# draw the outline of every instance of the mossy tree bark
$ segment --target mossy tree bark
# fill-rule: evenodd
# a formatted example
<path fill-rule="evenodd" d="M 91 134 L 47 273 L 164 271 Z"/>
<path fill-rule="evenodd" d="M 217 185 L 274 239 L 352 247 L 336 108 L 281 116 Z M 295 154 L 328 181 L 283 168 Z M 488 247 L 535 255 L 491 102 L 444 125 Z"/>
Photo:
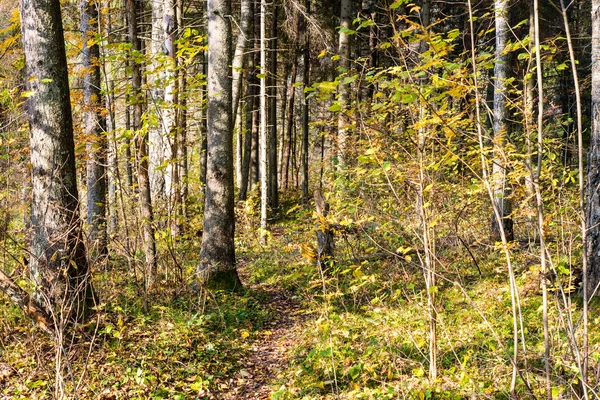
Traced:
<path fill-rule="evenodd" d="M 48 314 L 58 318 L 80 320 L 84 318 L 93 298 L 90 276 L 82 234 L 76 177 L 73 130 L 67 67 L 60 4 L 59 0 L 22 0 L 20 5 L 22 41 L 26 67 L 28 97 L 26 103 L 30 127 L 30 144 L 32 175 L 31 258 L 29 266 L 35 286 L 34 298 L 38 304 L 43 304 Z"/>

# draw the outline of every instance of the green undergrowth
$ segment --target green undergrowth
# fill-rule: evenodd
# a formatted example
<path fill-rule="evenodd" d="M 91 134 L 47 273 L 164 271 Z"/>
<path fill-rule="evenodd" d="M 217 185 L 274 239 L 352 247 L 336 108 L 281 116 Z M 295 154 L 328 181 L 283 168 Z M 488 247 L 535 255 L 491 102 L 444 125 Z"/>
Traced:
<path fill-rule="evenodd" d="M 124 399 L 170 399 L 221 398 L 232 391 L 241 372 L 251 377 L 267 366 L 255 365 L 256 370 L 248 372 L 248 359 L 257 346 L 286 345 L 284 369 L 265 380 L 274 399 L 415 399 L 510 398 L 513 345 L 512 306 L 506 264 L 501 250 L 493 245 L 477 244 L 470 246 L 472 254 L 456 244 L 437 247 L 437 285 L 429 290 L 436 291 L 438 378 L 429 380 L 430 322 L 425 284 L 418 254 L 383 257 L 361 234 L 337 235 L 337 262 L 326 274 L 321 274 L 314 259 L 316 219 L 311 208 L 296 205 L 295 199 L 285 199 L 278 216 L 272 223 L 267 245 L 260 244 L 254 209 L 238 210 L 237 256 L 241 276 L 246 286 L 244 293 L 206 292 L 196 293 L 189 290 L 195 259 L 181 260 L 183 279 L 164 280 L 155 291 L 145 294 L 124 262 L 116 261 L 93 277 L 102 302 L 94 319 L 65 336 L 64 351 L 59 354 L 67 394 L 95 400 L 104 394 Z M 38 331 L 5 299 L 0 306 L 0 398 L 43 399 L 53 397 L 56 379 L 56 344 Z M 517 283 L 525 351 L 519 343 L 517 391 L 519 398 L 544 398 L 544 353 L 539 263 L 535 256 L 538 248 L 515 245 L 512 251 Z M 557 258 L 558 274 L 552 281 L 550 296 L 551 369 L 553 393 L 572 399 L 578 392 L 577 366 L 567 339 L 568 318 L 580 325 L 581 300 L 575 290 L 566 290 L 564 298 L 558 288 L 574 286 L 567 261 Z M 297 322 L 285 330 L 290 337 L 284 344 L 264 342 L 265 332 L 273 330 L 281 312 L 272 301 L 272 292 L 285 293 L 299 308 L 290 312 Z M 590 363 L 595 366 L 600 357 L 598 305 L 593 302 L 590 309 Z M 395 247 L 414 245 L 409 237 L 395 236 Z M 373 237 L 391 238 L 373 228 L 369 233 Z"/>

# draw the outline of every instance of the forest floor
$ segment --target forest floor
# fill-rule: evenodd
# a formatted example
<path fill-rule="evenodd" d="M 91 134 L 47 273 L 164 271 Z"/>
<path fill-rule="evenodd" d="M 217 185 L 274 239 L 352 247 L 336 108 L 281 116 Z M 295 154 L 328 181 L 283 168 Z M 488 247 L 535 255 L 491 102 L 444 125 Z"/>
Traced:
<path fill-rule="evenodd" d="M 296 296 L 277 287 L 260 285 L 254 285 L 253 290 L 264 292 L 265 304 L 273 318 L 265 323 L 265 328 L 260 331 L 251 346 L 250 351 L 242 362 L 241 370 L 236 371 L 232 379 L 232 386 L 218 397 L 226 400 L 243 399 L 270 399 L 273 385 L 279 379 L 283 378 L 282 374 L 289 366 L 291 355 L 296 345 L 296 340 L 301 334 L 306 317 Z"/>
<path fill-rule="evenodd" d="M 417 399 L 510 398 L 512 335 L 511 295 L 502 253 L 492 244 L 471 245 L 470 254 L 464 248 L 450 244 L 438 247 L 437 324 L 438 377 L 433 381 L 428 378 L 430 317 L 427 308 L 427 291 L 418 257 L 381 257 L 372 242 L 389 243 L 389 234 L 374 229 L 367 234 L 338 235 L 336 251 L 338 262 L 330 275 L 322 277 L 314 261 L 316 216 L 310 208 L 298 207 L 291 201 L 272 225 L 268 245 L 258 243 L 255 215 L 239 221 L 236 241 L 239 271 L 246 290 L 240 294 L 221 292 L 190 292 L 188 277 L 193 277 L 199 243 L 196 237 L 174 250 L 181 257 L 180 272 L 167 276 L 153 293 L 145 293 L 135 270 L 129 270 L 123 258 L 115 257 L 107 269 L 97 271 L 93 281 L 102 299 L 95 320 L 77 330 L 60 343 L 40 333 L 8 300 L 0 298 L 0 399 L 54 399 L 60 386 L 67 398 L 98 400 L 137 399 L 274 399 Z M 521 399 L 544 397 L 543 333 L 538 249 L 534 246 L 512 248 L 526 350 L 518 352 L 521 372 L 516 391 Z M 559 277 L 567 291 L 564 295 L 553 286 L 550 299 L 558 305 L 549 316 L 551 331 L 556 344 L 552 351 L 552 383 L 555 397 L 576 398 L 578 381 L 576 361 L 568 345 L 561 346 L 566 318 L 578 321 L 581 301 L 571 281 L 572 275 L 566 263 Z M 590 304 L 590 369 L 595 377 L 600 370 L 600 308 L 597 303 Z M 394 250 L 416 245 L 403 238 L 387 245 Z M 162 265 L 171 267 L 168 250 L 158 248 L 163 252 Z"/>

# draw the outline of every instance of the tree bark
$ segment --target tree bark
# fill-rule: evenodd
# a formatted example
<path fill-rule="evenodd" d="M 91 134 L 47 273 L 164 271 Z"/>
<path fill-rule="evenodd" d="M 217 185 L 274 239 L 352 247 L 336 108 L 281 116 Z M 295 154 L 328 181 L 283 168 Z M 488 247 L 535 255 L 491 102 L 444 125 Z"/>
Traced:
<path fill-rule="evenodd" d="M 178 145 L 176 158 L 178 162 L 178 173 L 177 196 L 176 203 L 178 207 L 177 218 L 177 224 L 179 231 L 179 235 L 183 233 L 188 214 L 187 204 L 188 192 L 188 179 L 189 167 L 188 163 L 187 122 L 187 88 L 186 69 L 182 67 L 178 71 L 178 93 L 177 124 L 177 128 L 176 132 Z M 176 5 L 176 9 L 177 25 L 180 33 L 184 28 L 183 22 L 184 18 L 183 0 L 177 0 Z M 183 66 L 183 58 L 178 59 L 178 65 Z"/>
<path fill-rule="evenodd" d="M 496 241 L 500 240 L 500 225 L 501 223 L 508 241 L 514 240 L 512 213 L 512 206 L 510 201 L 507 197 L 509 193 L 507 186 L 506 171 L 504 152 L 507 130 L 507 111 L 506 104 L 507 88 L 506 84 L 508 64 L 508 56 L 505 51 L 509 31 L 508 12 L 508 0 L 495 0 L 496 49 L 495 47 L 496 62 L 494 68 L 494 119 L 493 123 L 495 155 L 493 162 L 492 174 L 494 193 L 494 200 L 503 220 L 499 221 L 492 215 L 492 225 L 491 229 L 492 239 Z"/>
<path fill-rule="evenodd" d="M 592 87 L 591 91 L 592 101 L 592 126 L 590 148 L 588 153 L 586 218 L 587 226 L 587 248 L 588 266 L 586 294 L 589 300 L 597 293 L 600 282 L 600 230 L 598 226 L 600 222 L 600 0 L 592 0 Z"/>
<path fill-rule="evenodd" d="M 206 113 L 207 115 L 207 87 L 200 91 L 201 96 L 200 105 L 201 109 L 200 122 L 200 134 L 201 138 L 200 155 L 200 181 L 202 190 L 205 195 L 206 187 L 207 155 L 207 134 L 208 130 Z M 206 52 L 202 51 L 200 55 L 201 57 L 201 66 L 204 76 L 207 77 L 208 73 L 208 62 Z"/>
<path fill-rule="evenodd" d="M 282 154 L 283 158 L 282 165 L 281 181 L 282 188 L 287 189 L 288 185 L 290 159 L 292 136 L 292 132 L 295 120 L 294 112 L 294 108 L 296 87 L 294 86 L 296 81 L 298 62 L 297 50 L 295 48 L 292 63 L 290 75 L 290 84 L 288 89 L 287 112 L 286 120 L 287 124 L 286 131 L 284 135 L 284 142 Z"/>
<path fill-rule="evenodd" d="M 28 94 L 26 105 L 30 128 L 30 145 L 32 172 L 32 208 L 31 224 L 33 231 L 31 242 L 31 258 L 29 266 L 35 287 L 34 298 L 36 303 L 43 306 L 47 314 L 82 321 L 93 301 L 93 294 L 82 235 L 76 177 L 73 130 L 67 67 L 59 0 L 21 0 L 21 30 L 26 69 Z"/>
<path fill-rule="evenodd" d="M 201 260 L 197 270 L 198 280 L 202 286 L 235 290 L 241 289 L 241 283 L 238 276 L 235 264 L 234 233 L 235 226 L 234 209 L 234 181 L 232 115 L 232 84 L 230 79 L 231 69 L 231 23 L 229 17 L 231 13 L 231 0 L 208 0 L 208 75 L 207 79 L 208 91 L 208 151 L 206 196 L 204 214 L 204 223 L 202 239 Z"/>
<path fill-rule="evenodd" d="M 149 111 L 152 117 L 151 122 L 148 127 L 149 155 L 149 175 L 151 190 L 151 195 L 154 201 L 165 197 L 165 190 L 164 173 L 160 168 L 164 161 L 164 139 L 162 116 L 162 106 L 164 99 L 164 82 L 165 74 L 163 70 L 163 66 L 165 53 L 165 39 L 163 26 L 164 10 L 164 0 L 151 0 L 152 11 L 151 24 L 152 39 L 150 48 L 151 54 L 152 73 L 149 75 L 150 91 Z"/>
<path fill-rule="evenodd" d="M 248 63 L 246 77 L 246 98 L 245 102 L 246 110 L 246 133 L 244 137 L 244 146 L 243 153 L 239 199 L 246 200 L 247 198 L 248 187 L 252 185 L 251 178 L 252 146 L 252 139 L 255 133 L 254 124 L 256 122 L 257 106 L 257 86 L 256 67 L 257 45 L 255 40 L 254 50 L 253 55 L 248 58 Z M 253 26 L 248 32 L 252 31 L 252 40 L 256 37 L 255 32 L 256 28 L 254 18 L 251 21 Z M 251 14 L 254 15 L 254 1 L 250 1 L 251 10 Z"/>
<path fill-rule="evenodd" d="M 143 96 L 141 90 L 142 82 L 140 65 L 133 56 L 130 60 L 132 87 L 131 101 L 133 108 L 133 116 L 132 127 L 136 135 L 138 174 L 138 182 L 143 235 L 143 244 L 146 262 L 145 273 L 145 287 L 148 289 L 152 287 L 156 278 L 157 273 L 156 252 L 153 219 L 153 211 L 151 198 L 148 165 L 148 147 L 146 134 L 143 131 L 141 121 Z M 139 49 L 139 43 L 137 21 L 137 12 L 134 0 L 126 0 L 127 13 L 128 17 L 128 30 L 129 36 L 133 49 Z"/>
<path fill-rule="evenodd" d="M 261 197 L 260 228 L 260 235 L 262 243 L 266 242 L 267 220 L 268 190 L 268 154 L 267 107 L 267 78 L 266 80 L 267 70 L 266 65 L 267 59 L 266 54 L 267 50 L 266 45 L 266 13 L 267 7 L 266 0 L 261 0 L 261 8 L 260 13 L 261 17 L 260 28 L 260 64 L 261 68 L 260 89 L 260 122 L 259 145 L 259 168 Z"/>
<path fill-rule="evenodd" d="M 269 162 L 268 160 L 269 176 L 268 189 L 269 204 L 272 214 L 276 215 L 279 205 L 278 181 L 277 142 L 277 56 L 278 50 L 277 46 L 278 40 L 278 19 L 279 7 L 274 3 L 273 10 L 271 29 L 270 53 L 271 59 L 269 75 L 269 113 L 268 111 L 270 131 L 268 138 L 269 142 L 268 146 Z"/>
<path fill-rule="evenodd" d="M 253 19 L 253 8 L 252 6 L 253 0 L 241 0 L 240 25 L 240 31 L 238 34 L 233 61 L 232 70 L 232 94 L 233 114 L 232 121 L 236 122 L 240 120 L 241 116 L 240 97 L 243 82 L 242 75 L 243 69 L 246 62 L 246 48 L 249 38 L 251 19 Z M 243 141 L 241 129 L 236 129 L 236 144 L 237 155 L 236 160 L 236 175 L 238 188 L 242 187 L 242 160 L 243 156 L 242 145 Z"/>
<path fill-rule="evenodd" d="M 83 38 L 82 53 L 82 67 L 84 71 L 83 80 L 84 108 L 84 133 L 87 141 L 86 148 L 88 156 L 87 171 L 87 221 L 89 226 L 88 237 L 90 248 L 90 253 L 94 256 L 105 256 L 107 252 L 106 213 L 106 178 L 105 169 L 107 148 L 106 129 L 106 122 L 102 109 L 100 88 L 101 84 L 99 47 L 95 40 L 89 41 L 90 37 L 94 37 L 98 32 L 98 4 L 94 1 L 82 0 L 80 5 L 81 9 L 81 19 L 80 30 Z M 96 21 L 93 26 L 92 21 Z"/>
<path fill-rule="evenodd" d="M 302 170 L 303 174 L 302 185 L 302 197 L 305 204 L 308 200 L 309 186 L 308 152 L 309 154 L 309 101 L 308 97 L 309 93 L 305 92 L 303 97 L 302 116 Z M 305 89 L 309 86 L 310 72 L 310 38 L 308 28 L 308 22 L 306 18 L 303 18 L 304 34 L 304 48 L 303 85 Z M 310 15 L 311 0 L 305 0 L 306 15 Z"/>
<path fill-rule="evenodd" d="M 345 167 L 346 161 L 348 127 L 349 123 L 346 113 L 346 108 L 348 105 L 348 84 L 340 82 L 338 89 L 338 101 L 341 107 L 339 113 L 338 119 L 337 156 L 338 170 L 343 171 Z M 351 22 L 350 18 L 351 10 L 351 0 L 341 0 L 340 24 L 338 50 L 339 59 L 338 74 L 343 75 L 347 73 L 350 65 L 349 61 L 350 53 L 350 38 L 347 32 L 351 27 Z"/>

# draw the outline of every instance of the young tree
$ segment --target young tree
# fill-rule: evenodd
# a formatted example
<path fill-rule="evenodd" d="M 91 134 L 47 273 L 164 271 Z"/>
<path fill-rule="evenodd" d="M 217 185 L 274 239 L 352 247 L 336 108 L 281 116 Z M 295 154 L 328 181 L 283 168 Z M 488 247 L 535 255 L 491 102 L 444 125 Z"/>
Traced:
<path fill-rule="evenodd" d="M 238 34 L 233 61 L 232 80 L 232 92 L 233 116 L 232 120 L 236 125 L 236 150 L 237 155 L 236 160 L 236 175 L 238 188 L 242 188 L 243 150 L 243 144 L 242 131 L 238 126 L 237 122 L 241 119 L 241 107 L 240 103 L 242 88 L 242 74 L 244 66 L 246 63 L 246 47 L 249 42 L 250 26 L 253 17 L 252 13 L 254 9 L 253 4 L 253 0 L 242 0 L 240 5 L 241 9 L 240 24 L 240 31 Z"/>
<path fill-rule="evenodd" d="M 106 127 L 105 118 L 101 109 L 101 95 L 100 90 L 101 84 L 99 52 L 99 46 L 95 40 L 90 40 L 98 31 L 98 6 L 96 1 L 81 0 L 81 20 L 80 29 L 83 37 L 82 58 L 82 66 L 84 70 L 83 84 L 84 98 L 84 109 L 85 133 L 87 141 L 86 149 L 88 154 L 87 175 L 87 206 L 89 230 L 89 242 L 92 247 L 91 251 L 98 255 L 106 255 L 107 251 L 106 216 L 106 177 L 105 170 L 107 147 L 107 142 L 105 134 Z"/>
<path fill-rule="evenodd" d="M 509 0 L 495 0 L 495 16 L 496 38 L 494 77 L 494 116 L 493 123 L 495 156 L 492 171 L 494 183 L 494 201 L 503 221 L 498 221 L 496 217 L 492 215 L 492 237 L 498 241 L 500 237 L 500 222 L 502 225 L 506 236 L 509 241 L 514 239 L 510 200 L 507 197 L 505 157 L 503 155 L 507 132 L 507 109 L 506 105 L 507 87 L 508 56 L 505 51 L 509 33 L 508 10 Z"/>
<path fill-rule="evenodd" d="M 153 284 L 157 274 L 156 250 L 153 221 L 153 211 L 150 191 L 150 187 L 148 167 L 148 151 L 147 136 L 142 129 L 142 94 L 141 89 L 142 85 L 141 66 L 134 56 L 130 58 L 132 88 L 131 99 L 133 111 L 133 119 L 132 128 L 136 133 L 138 168 L 138 182 L 143 231 L 143 243 L 146 261 L 145 278 L 145 282 L 146 288 L 150 288 Z M 132 47 L 136 52 L 139 48 L 138 28 L 136 4 L 134 0 L 126 0 L 126 8 L 128 23 L 128 32 Z"/>
<path fill-rule="evenodd" d="M 267 85 L 266 76 L 267 72 L 266 65 L 266 13 L 267 7 L 266 0 L 261 0 L 260 14 L 261 18 L 260 23 L 260 65 L 261 69 L 260 88 L 260 122 L 259 145 L 259 166 L 261 198 L 261 215 L 260 219 L 261 237 L 262 242 L 266 241 L 267 219 L 268 189 L 268 172 L 267 168 L 268 164 L 267 157 L 268 144 L 267 131 Z"/>
<path fill-rule="evenodd" d="M 234 233 L 235 226 L 234 211 L 234 180 L 232 114 L 231 49 L 232 44 L 230 14 L 231 16 L 231 0 L 209 0 L 207 9 L 208 17 L 208 74 L 207 78 L 208 96 L 207 168 L 203 234 L 202 237 L 201 260 L 197 270 L 198 280 L 202 286 L 237 290 L 242 287 L 238 276 L 235 264 Z"/>
<path fill-rule="evenodd" d="M 30 145 L 32 172 L 32 209 L 31 222 L 32 228 L 30 269 L 35 287 L 35 297 L 39 303 L 43 303 L 49 314 L 59 314 L 78 320 L 83 318 L 93 299 L 93 295 L 85 250 L 82 237 L 76 176 L 72 119 L 66 58 L 59 0 L 21 0 L 21 23 L 23 48 L 25 56 L 28 94 L 26 107 L 30 126 Z"/>
<path fill-rule="evenodd" d="M 340 24 L 338 50 L 339 59 L 338 74 L 341 75 L 347 73 L 350 66 L 350 39 L 349 32 L 351 25 L 350 12 L 351 14 L 351 0 L 341 0 Z M 348 84 L 340 82 L 338 91 L 339 95 L 338 100 L 341 107 L 338 118 L 338 136 L 337 140 L 338 152 L 337 156 L 338 168 L 343 169 L 346 162 L 347 138 L 347 134 L 349 121 L 346 114 L 345 110 L 348 100 Z"/>
<path fill-rule="evenodd" d="M 268 94 L 269 108 L 268 114 L 270 131 L 268 137 L 268 161 L 269 177 L 268 182 L 269 204 L 273 214 L 276 214 L 279 206 L 278 186 L 277 135 L 277 60 L 278 50 L 277 46 L 278 28 L 278 6 L 275 1 L 272 6 L 271 36 L 270 43 L 270 54 L 271 58 L 269 72 L 269 92 Z"/>
<path fill-rule="evenodd" d="M 308 202 L 309 184 L 308 157 L 309 147 L 309 94 L 311 93 L 306 92 L 303 97 L 302 112 L 302 178 L 302 196 L 303 202 Z M 310 72 L 310 39 L 308 27 L 308 17 L 310 14 L 310 0 L 305 0 L 306 16 L 302 18 L 303 22 L 304 48 L 303 53 L 303 84 L 305 89 L 309 86 Z"/>

